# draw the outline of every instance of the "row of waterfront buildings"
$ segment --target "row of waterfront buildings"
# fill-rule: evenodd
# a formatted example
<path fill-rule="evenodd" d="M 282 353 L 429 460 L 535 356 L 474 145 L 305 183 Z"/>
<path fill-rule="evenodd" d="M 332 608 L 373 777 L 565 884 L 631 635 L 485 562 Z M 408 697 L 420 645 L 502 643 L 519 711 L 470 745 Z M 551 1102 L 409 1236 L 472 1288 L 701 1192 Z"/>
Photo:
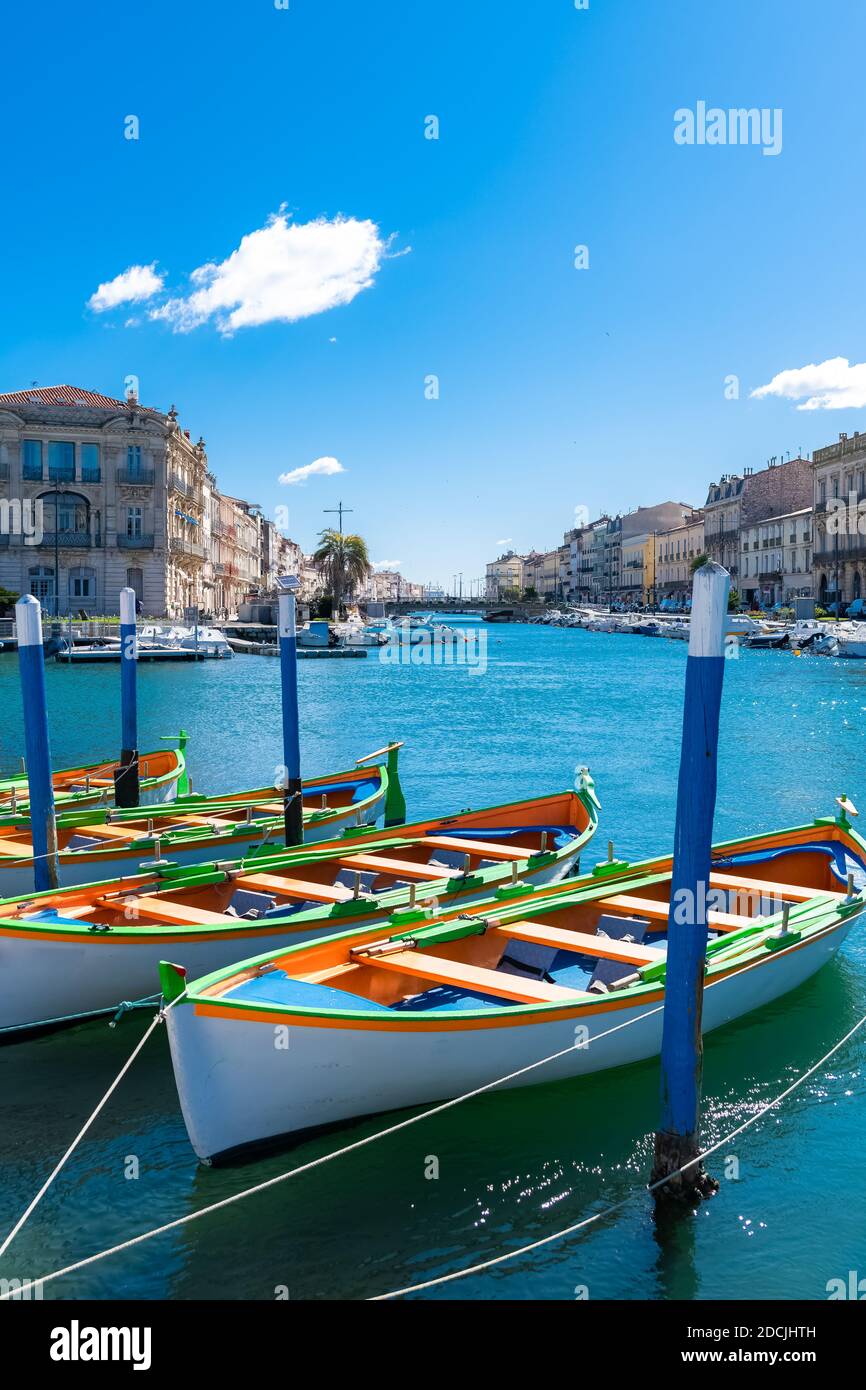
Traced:
<path fill-rule="evenodd" d="M 835 602 L 837 590 L 843 604 L 866 595 L 866 436 L 857 432 L 804 458 L 772 459 L 766 468 L 727 475 L 710 484 L 703 507 L 669 501 L 616 516 L 605 515 L 566 531 L 561 545 L 552 550 L 518 555 L 510 551 L 487 564 L 487 599 L 505 599 L 532 590 L 540 597 L 576 602 L 657 604 L 666 599 L 681 600 L 690 592 L 693 562 L 704 555 L 726 566 L 743 601 L 764 607 L 805 595 L 828 607 Z"/>
<path fill-rule="evenodd" d="M 301 579 L 301 598 L 311 602 L 324 590 L 322 575 L 312 560 L 259 506 L 223 491 L 210 468 L 203 438 L 194 443 L 173 406 L 167 413 L 142 406 L 133 394 L 122 400 L 67 385 L 0 394 L 0 588 L 38 596 L 49 612 L 116 613 L 121 587 L 132 587 L 145 614 L 180 618 L 194 607 L 202 614 L 232 617 L 246 597 L 273 590 L 280 575 L 293 574 Z M 417 588 L 391 572 L 372 573 L 357 598 L 391 598 L 398 591 L 411 598 Z"/>

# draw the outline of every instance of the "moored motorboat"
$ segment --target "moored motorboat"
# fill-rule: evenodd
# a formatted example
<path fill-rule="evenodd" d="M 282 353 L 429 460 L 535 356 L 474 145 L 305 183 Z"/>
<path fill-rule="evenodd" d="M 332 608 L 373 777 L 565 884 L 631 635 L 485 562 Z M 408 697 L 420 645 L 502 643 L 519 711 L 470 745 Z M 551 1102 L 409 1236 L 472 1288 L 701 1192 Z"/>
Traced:
<path fill-rule="evenodd" d="M 178 747 L 141 754 L 139 758 L 139 775 L 140 801 L 142 805 L 155 805 L 171 801 L 188 790 L 188 778 L 185 756 L 187 734 L 182 730 L 178 737 Z M 119 761 L 114 760 L 59 770 L 53 774 L 54 797 L 57 810 L 101 804 L 110 807 L 114 801 L 114 774 L 120 767 Z M 0 781 L 0 816 L 27 811 L 29 804 L 29 793 L 26 770 Z"/>
<path fill-rule="evenodd" d="M 200 979 L 165 962 L 161 974 L 171 1052 L 181 1105 L 192 1147 L 206 1161 L 367 1114 L 459 1096 L 529 1068 L 506 1084 L 518 1086 L 563 1080 L 645 1059 L 659 1053 L 663 1027 L 671 860 L 656 860 L 637 865 L 602 865 L 599 872 L 536 894 L 480 903 L 462 914 L 411 923 L 398 920 L 255 958 Z M 834 957 L 864 905 L 860 891 L 866 881 L 866 844 L 843 818 L 715 846 L 707 897 L 709 931 L 702 1025 L 705 1034 L 786 994 Z"/>
<path fill-rule="evenodd" d="M 837 648 L 835 654 L 842 658 L 857 659 L 866 659 L 866 623 L 845 624 L 846 630 L 840 631 L 837 637 Z"/>
<path fill-rule="evenodd" d="M 583 772 L 579 789 L 496 807 L 430 819 L 394 829 L 352 829 L 342 838 L 275 854 L 266 846 L 242 860 L 223 859 L 190 867 L 164 859 L 143 863 L 132 877 L 29 895 L 0 902 L 0 1033 L 115 1008 L 119 1001 L 151 994 L 157 965 L 170 948 L 183 956 L 197 975 L 227 965 L 256 950 L 275 950 L 297 941 L 385 920 L 395 912 L 411 922 L 433 910 L 457 911 L 498 891 L 505 901 L 522 884 L 544 886 L 572 871 L 597 825 L 598 805 L 591 777 Z"/>
<path fill-rule="evenodd" d="M 274 854 L 280 847 L 284 836 L 284 809 L 280 792 L 274 786 L 210 797 L 190 795 L 177 800 L 161 814 L 142 814 L 140 808 L 77 810 L 57 816 L 58 878 L 62 888 L 135 875 L 142 861 L 162 858 L 176 866 L 189 866 L 217 859 L 239 858 L 267 845 Z M 386 825 L 403 821 L 406 812 L 398 772 L 398 744 L 392 744 L 359 761 L 352 770 L 304 780 L 303 787 L 304 842 L 307 846 L 340 835 L 346 828 L 373 825 L 384 809 Z M 24 895 L 33 887 L 32 837 L 29 816 L 0 816 L 0 898 Z"/>

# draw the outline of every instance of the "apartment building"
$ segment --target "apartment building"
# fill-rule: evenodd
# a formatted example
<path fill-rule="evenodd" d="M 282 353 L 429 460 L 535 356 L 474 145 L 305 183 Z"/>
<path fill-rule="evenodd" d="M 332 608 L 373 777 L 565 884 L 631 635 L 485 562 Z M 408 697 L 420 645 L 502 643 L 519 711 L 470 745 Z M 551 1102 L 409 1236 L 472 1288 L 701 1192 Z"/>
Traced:
<path fill-rule="evenodd" d="M 796 596 L 810 596 L 812 592 L 812 550 L 813 516 L 811 506 L 782 516 L 768 518 L 750 526 L 742 525 L 739 567 L 739 593 L 750 605 L 765 608 L 781 603 L 787 603 Z"/>
<path fill-rule="evenodd" d="M 509 550 L 495 560 L 486 564 L 486 574 L 485 589 L 486 597 L 495 601 L 502 597 L 503 593 L 521 590 L 523 582 L 523 557 L 516 554 L 513 550 Z"/>
<path fill-rule="evenodd" d="M 837 442 L 815 451 L 812 458 L 814 521 L 813 592 L 818 603 L 829 608 L 836 602 L 837 589 L 842 603 L 866 596 L 866 433 L 856 432 L 851 436 L 841 433 Z"/>
<path fill-rule="evenodd" d="M 710 483 L 704 509 L 704 527 L 705 547 L 709 558 L 723 565 L 731 574 L 734 586 L 738 588 L 739 574 L 741 529 L 769 519 L 785 516 L 812 506 L 813 487 L 812 462 L 801 457 L 785 460 L 774 457 L 766 468 L 756 471 L 748 467 L 742 474 L 723 475 L 719 483 Z"/>
<path fill-rule="evenodd" d="M 698 509 L 679 524 L 655 534 L 655 568 L 654 601 L 659 602 L 665 599 L 683 600 L 690 594 L 692 582 L 692 565 L 695 559 L 705 553 L 704 542 L 704 512 Z"/>

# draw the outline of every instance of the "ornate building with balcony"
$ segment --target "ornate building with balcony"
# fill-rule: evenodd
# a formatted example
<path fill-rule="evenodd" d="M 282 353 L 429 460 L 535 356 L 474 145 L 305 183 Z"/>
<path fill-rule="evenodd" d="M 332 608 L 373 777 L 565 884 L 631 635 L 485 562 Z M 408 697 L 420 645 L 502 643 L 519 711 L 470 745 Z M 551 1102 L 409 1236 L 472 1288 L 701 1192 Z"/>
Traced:
<path fill-rule="evenodd" d="M 148 613 L 164 613 L 167 607 L 170 571 L 166 522 L 169 459 L 194 451 L 180 432 L 174 411 L 167 414 L 141 406 L 135 397 L 122 400 L 67 385 L 0 394 L 0 500 L 7 503 L 0 541 L 0 585 L 15 592 L 36 594 L 48 612 L 117 612 L 121 587 L 132 586 Z M 17 508 L 29 524 L 18 528 L 9 524 Z"/>
<path fill-rule="evenodd" d="M 81 608 L 91 615 L 117 613 L 121 588 L 133 587 L 145 615 L 182 618 L 186 609 L 233 614 L 246 593 L 268 585 L 264 575 L 287 561 L 282 548 L 293 544 L 280 536 L 265 571 L 262 556 L 263 521 L 256 506 L 222 494 L 209 470 L 203 438 L 194 445 L 173 407 L 166 413 L 142 406 L 134 396 L 123 400 L 66 385 L 0 394 L 0 586 L 17 593 L 35 593 L 48 614 L 77 613 Z"/>

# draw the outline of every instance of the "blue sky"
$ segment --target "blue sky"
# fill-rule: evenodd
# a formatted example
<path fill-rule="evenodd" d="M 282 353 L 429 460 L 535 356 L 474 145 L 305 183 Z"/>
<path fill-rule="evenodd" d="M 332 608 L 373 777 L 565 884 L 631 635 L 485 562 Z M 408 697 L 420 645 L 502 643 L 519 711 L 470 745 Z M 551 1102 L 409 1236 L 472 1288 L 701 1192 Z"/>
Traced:
<path fill-rule="evenodd" d="M 749 397 L 780 374 L 838 358 L 863 363 L 864 126 L 861 96 L 848 68 L 866 41 L 866 11 L 842 0 L 735 0 L 709 7 L 687 0 L 562 0 L 382 1 L 294 0 L 282 11 L 269 0 L 75 8 L 54 1 L 6 16 L 0 122 L 5 147 L 0 391 L 66 382 L 122 396 L 125 376 L 138 375 L 145 404 L 178 406 L 184 426 L 203 436 L 222 486 L 272 509 L 289 506 L 289 532 L 307 548 L 341 497 L 377 561 L 398 560 L 410 579 L 476 578 L 507 538 L 516 550 L 555 545 L 578 507 L 617 510 L 670 497 L 700 503 L 710 479 L 863 427 L 864 375 L 839 366 L 790 378 L 790 396 Z M 758 146 L 677 145 L 674 111 L 707 106 L 782 109 L 782 152 L 767 157 Z M 225 260 L 279 211 L 300 237 L 249 241 L 240 298 L 189 327 L 190 272 Z M 152 266 L 162 288 L 150 299 L 96 312 L 87 301 L 131 266 Z M 225 331 L 234 306 L 242 319 L 326 302 L 334 292 L 348 301 L 288 322 L 274 319 Z M 281 486 L 278 476 L 335 457 L 346 472 Z M 324 288 L 316 219 L 330 249 L 349 262 Z M 289 283 L 256 260 L 294 255 Z M 824 383 L 834 408 L 799 409 Z M 210 298 L 238 289 L 224 267 Z M 589 270 L 574 269 L 575 245 L 589 246 Z M 424 139 L 426 116 L 439 116 L 439 140 Z M 740 399 L 725 399 L 725 377 L 739 377 Z M 139 117 L 139 139 L 124 139 L 126 116 Z M 439 399 L 425 399 L 425 377 L 437 375 Z"/>

